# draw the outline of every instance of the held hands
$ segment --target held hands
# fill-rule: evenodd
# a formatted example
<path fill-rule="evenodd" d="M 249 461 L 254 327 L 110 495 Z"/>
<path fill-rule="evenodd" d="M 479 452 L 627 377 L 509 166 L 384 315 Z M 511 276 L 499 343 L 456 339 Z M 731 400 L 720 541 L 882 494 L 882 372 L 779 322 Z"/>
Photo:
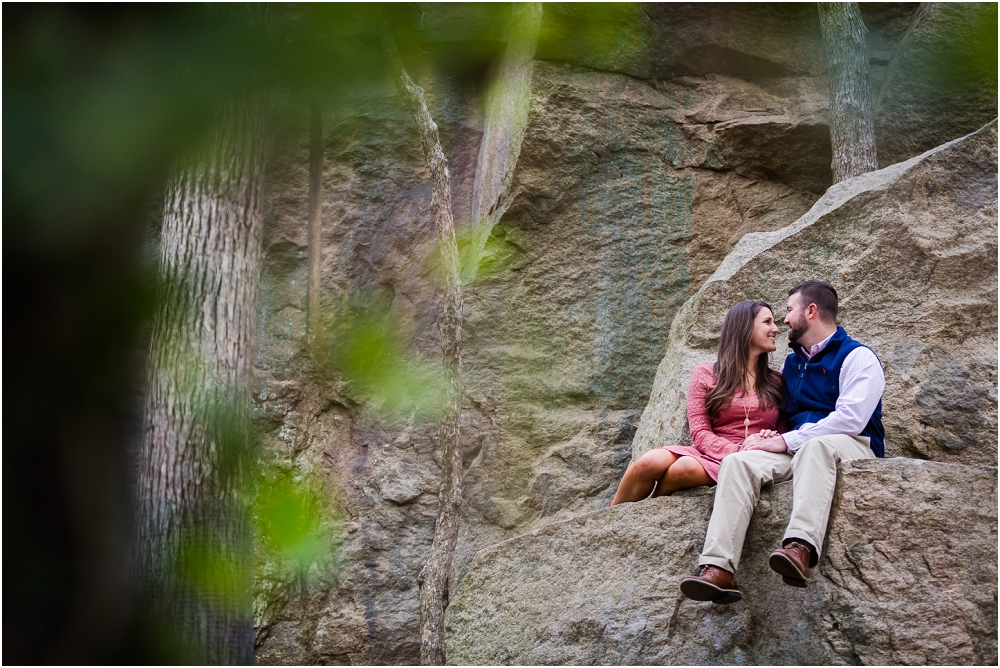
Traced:
<path fill-rule="evenodd" d="M 739 451 L 761 450 L 771 452 L 787 452 L 787 446 L 782 436 L 777 431 L 764 429 L 757 434 L 750 435 L 745 441 Z"/>

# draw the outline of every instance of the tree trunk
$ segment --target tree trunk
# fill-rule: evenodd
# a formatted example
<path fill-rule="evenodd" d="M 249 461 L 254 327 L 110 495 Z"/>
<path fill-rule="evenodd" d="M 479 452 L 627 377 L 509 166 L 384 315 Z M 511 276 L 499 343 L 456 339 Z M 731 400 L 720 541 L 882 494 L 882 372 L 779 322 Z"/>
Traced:
<path fill-rule="evenodd" d="M 878 169 L 874 133 L 874 112 L 870 80 L 870 71 L 866 43 L 867 29 L 861 17 L 857 3 L 817 3 L 828 64 L 831 94 L 829 121 L 833 154 L 832 167 L 834 183 Z"/>
<path fill-rule="evenodd" d="M 487 88 L 484 131 L 477 162 L 471 212 L 472 228 L 461 279 L 467 284 L 477 276 L 480 257 L 491 232 L 510 205 L 509 189 L 519 155 L 528 119 L 534 56 L 537 44 L 543 10 L 540 3 L 513 3 L 505 50 L 497 64 Z"/>
<path fill-rule="evenodd" d="M 314 349 L 321 325 L 320 300 L 322 245 L 321 229 L 322 221 L 322 183 L 323 157 L 321 112 L 318 104 L 312 103 L 310 113 L 310 160 L 309 201 L 307 229 L 308 268 L 307 291 L 307 344 Z"/>
<path fill-rule="evenodd" d="M 454 227 L 450 193 L 450 179 L 447 160 L 440 143 L 437 126 L 428 112 L 422 88 L 415 84 L 405 70 L 394 40 L 384 25 L 384 42 L 395 84 L 414 118 L 431 178 L 432 194 L 431 206 L 437 231 L 444 295 L 444 306 L 440 321 L 443 356 L 447 381 L 445 414 L 440 425 L 439 440 L 443 447 L 441 487 L 439 493 L 439 508 L 430 555 L 420 573 L 421 665 L 443 665 L 445 661 L 444 634 L 444 611 L 448 594 L 448 579 L 457 540 L 463 489 L 463 472 L 459 422 L 462 404 L 462 327 L 463 307 L 459 257 Z"/>
<path fill-rule="evenodd" d="M 147 375 L 147 392 L 137 474 L 136 574 L 145 609 L 171 646 L 173 661 L 209 664 L 252 664 L 252 539 L 247 504 L 247 467 L 251 462 L 249 427 L 254 341 L 262 229 L 263 135 L 259 110 L 255 105 L 228 105 L 204 155 L 177 176 L 169 188 L 165 202 L 160 245 L 160 300 L 155 314 Z"/>

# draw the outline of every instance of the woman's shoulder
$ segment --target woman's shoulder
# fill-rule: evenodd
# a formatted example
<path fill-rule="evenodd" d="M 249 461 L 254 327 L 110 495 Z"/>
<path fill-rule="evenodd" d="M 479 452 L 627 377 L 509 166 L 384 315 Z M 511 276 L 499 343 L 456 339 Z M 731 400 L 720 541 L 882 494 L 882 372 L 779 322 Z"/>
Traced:
<path fill-rule="evenodd" d="M 710 362 L 695 367 L 692 372 L 692 380 L 697 380 L 713 386 L 715 382 L 714 377 L 714 362 Z"/>

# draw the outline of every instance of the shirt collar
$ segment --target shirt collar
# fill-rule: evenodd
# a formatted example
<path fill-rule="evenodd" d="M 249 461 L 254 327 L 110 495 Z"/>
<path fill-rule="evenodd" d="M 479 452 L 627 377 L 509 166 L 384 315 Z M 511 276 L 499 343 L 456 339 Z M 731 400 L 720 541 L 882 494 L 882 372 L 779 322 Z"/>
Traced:
<path fill-rule="evenodd" d="M 836 333 L 836 330 L 835 332 L 823 340 L 813 346 L 807 351 L 803 348 L 802 350 L 808 360 L 820 353 L 829 343 Z"/>

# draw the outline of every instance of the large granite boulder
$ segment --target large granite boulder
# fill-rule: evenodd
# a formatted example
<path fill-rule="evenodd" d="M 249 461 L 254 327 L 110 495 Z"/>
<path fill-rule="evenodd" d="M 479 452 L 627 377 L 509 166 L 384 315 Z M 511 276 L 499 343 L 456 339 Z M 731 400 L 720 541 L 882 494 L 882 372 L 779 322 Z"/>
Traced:
<path fill-rule="evenodd" d="M 768 553 L 778 545 L 791 507 L 792 482 L 765 489 L 749 529 L 738 577 L 745 598 L 729 607 L 691 601 L 679 594 L 679 578 L 695 569 L 714 497 L 708 493 L 667 497 L 623 505 L 553 524 L 479 551 L 447 613 L 447 653 L 449 665 L 577 665 L 970 664 L 996 665 L 997 655 L 997 469 L 903 459 L 861 461 L 841 465 L 824 554 L 806 589 L 789 588 L 767 566 Z"/>
<path fill-rule="evenodd" d="M 683 307 L 672 324 L 669 342 L 633 445 L 634 455 L 665 443 L 683 443 L 688 437 L 683 397 L 694 366 L 713 360 L 722 318 L 730 305 L 745 299 L 765 299 L 781 314 L 789 287 L 815 277 L 835 285 L 841 298 L 840 321 L 849 334 L 872 347 L 884 365 L 887 384 L 883 401 L 887 454 L 970 464 L 997 465 L 997 127 L 996 121 L 974 133 L 899 164 L 839 183 L 830 189 L 803 217 L 779 231 L 745 235 L 713 275 Z M 772 362 L 777 368 L 786 353 L 787 332 L 783 333 Z"/>

